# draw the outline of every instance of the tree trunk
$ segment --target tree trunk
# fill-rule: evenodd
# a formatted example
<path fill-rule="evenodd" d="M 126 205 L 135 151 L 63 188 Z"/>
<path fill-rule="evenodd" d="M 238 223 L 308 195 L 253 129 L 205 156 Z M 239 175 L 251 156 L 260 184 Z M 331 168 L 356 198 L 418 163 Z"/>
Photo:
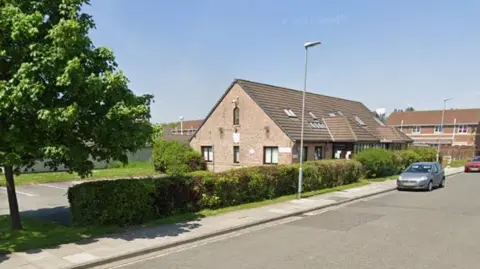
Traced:
<path fill-rule="evenodd" d="M 11 166 L 5 166 L 4 169 L 7 186 L 7 192 L 11 219 L 12 229 L 17 230 L 18 230 L 22 229 L 22 225 L 20 217 L 19 208 L 16 193 L 14 180 L 13 167 Z"/>

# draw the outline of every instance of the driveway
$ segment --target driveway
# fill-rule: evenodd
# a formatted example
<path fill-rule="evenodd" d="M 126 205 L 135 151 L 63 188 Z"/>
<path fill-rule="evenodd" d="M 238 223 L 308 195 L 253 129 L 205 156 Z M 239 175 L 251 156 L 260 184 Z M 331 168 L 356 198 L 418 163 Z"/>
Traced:
<path fill-rule="evenodd" d="M 67 225 L 71 223 L 70 219 L 68 199 L 67 198 L 67 191 L 69 187 L 82 182 L 83 181 L 71 181 L 73 182 L 49 183 L 35 185 L 21 186 L 16 187 L 18 200 L 21 213 L 24 216 L 35 217 L 48 220 L 53 220 Z M 0 214 L 9 214 L 8 198 L 7 197 L 5 187 L 0 187 Z"/>
<path fill-rule="evenodd" d="M 238 236 L 182 248 L 172 251 L 167 250 L 156 253 L 147 259 L 137 261 L 114 268 L 133 269 L 162 268 L 229 269 L 288 269 L 295 268 L 318 269 L 377 269 L 427 269 L 478 268 L 480 248 L 480 200 L 478 194 L 480 187 L 480 174 L 460 174 L 447 180 L 447 187 L 429 192 L 395 192 L 321 213 L 308 215 L 298 220 L 259 230 Z"/>

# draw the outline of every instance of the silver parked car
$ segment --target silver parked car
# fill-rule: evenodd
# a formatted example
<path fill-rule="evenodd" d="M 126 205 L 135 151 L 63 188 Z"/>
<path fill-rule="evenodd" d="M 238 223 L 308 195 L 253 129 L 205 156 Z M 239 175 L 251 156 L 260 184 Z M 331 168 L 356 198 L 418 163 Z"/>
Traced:
<path fill-rule="evenodd" d="M 397 180 L 397 190 L 412 189 L 420 189 L 430 191 L 435 187 L 439 187 L 441 188 L 445 186 L 445 174 L 443 169 L 441 165 L 437 162 L 420 162 L 412 164 L 401 174 Z"/>

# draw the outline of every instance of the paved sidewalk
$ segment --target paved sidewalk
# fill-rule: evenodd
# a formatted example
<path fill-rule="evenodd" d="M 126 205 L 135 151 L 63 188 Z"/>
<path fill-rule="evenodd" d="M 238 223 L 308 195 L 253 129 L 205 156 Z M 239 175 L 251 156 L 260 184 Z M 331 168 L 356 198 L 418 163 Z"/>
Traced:
<path fill-rule="evenodd" d="M 32 269 L 89 268 L 93 266 L 126 257 L 130 257 L 197 240 L 248 227 L 267 222 L 305 213 L 311 211 L 394 190 L 396 186 L 395 180 L 373 183 L 362 187 L 339 191 L 303 199 L 274 204 L 262 207 L 232 212 L 188 222 L 142 229 L 123 234 L 116 234 L 80 242 L 67 244 L 52 248 L 15 253 L 5 256 L 0 256 L 0 269 L 14 268 L 23 269 Z M 451 175 L 463 172 L 463 167 L 446 169 L 446 174 Z"/>

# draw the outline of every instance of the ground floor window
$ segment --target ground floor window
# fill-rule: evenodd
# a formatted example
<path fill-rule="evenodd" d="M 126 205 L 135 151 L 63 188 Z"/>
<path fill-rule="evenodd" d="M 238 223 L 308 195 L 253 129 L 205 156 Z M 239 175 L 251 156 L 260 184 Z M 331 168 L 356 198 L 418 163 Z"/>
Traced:
<path fill-rule="evenodd" d="M 208 162 L 212 162 L 213 160 L 213 147 L 211 146 L 202 146 L 201 148 L 202 154 L 204 158 L 204 160 Z"/>
<path fill-rule="evenodd" d="M 264 147 L 264 163 L 267 164 L 278 164 L 278 147 Z"/>
<path fill-rule="evenodd" d="M 365 150 L 372 148 L 381 148 L 385 149 L 385 144 L 379 143 L 357 143 L 356 145 L 355 143 L 355 147 L 354 151 L 356 155 L 357 154 L 364 151 Z"/>
<path fill-rule="evenodd" d="M 308 148 L 309 147 L 305 146 L 303 148 L 302 156 L 303 154 L 302 161 L 305 162 L 308 160 Z"/>
<path fill-rule="evenodd" d="M 315 148 L 315 160 L 319 160 L 323 159 L 323 148 L 324 147 L 318 146 L 316 147 Z"/>
<path fill-rule="evenodd" d="M 233 162 L 235 163 L 239 163 L 239 146 L 234 146 L 233 149 Z"/>

